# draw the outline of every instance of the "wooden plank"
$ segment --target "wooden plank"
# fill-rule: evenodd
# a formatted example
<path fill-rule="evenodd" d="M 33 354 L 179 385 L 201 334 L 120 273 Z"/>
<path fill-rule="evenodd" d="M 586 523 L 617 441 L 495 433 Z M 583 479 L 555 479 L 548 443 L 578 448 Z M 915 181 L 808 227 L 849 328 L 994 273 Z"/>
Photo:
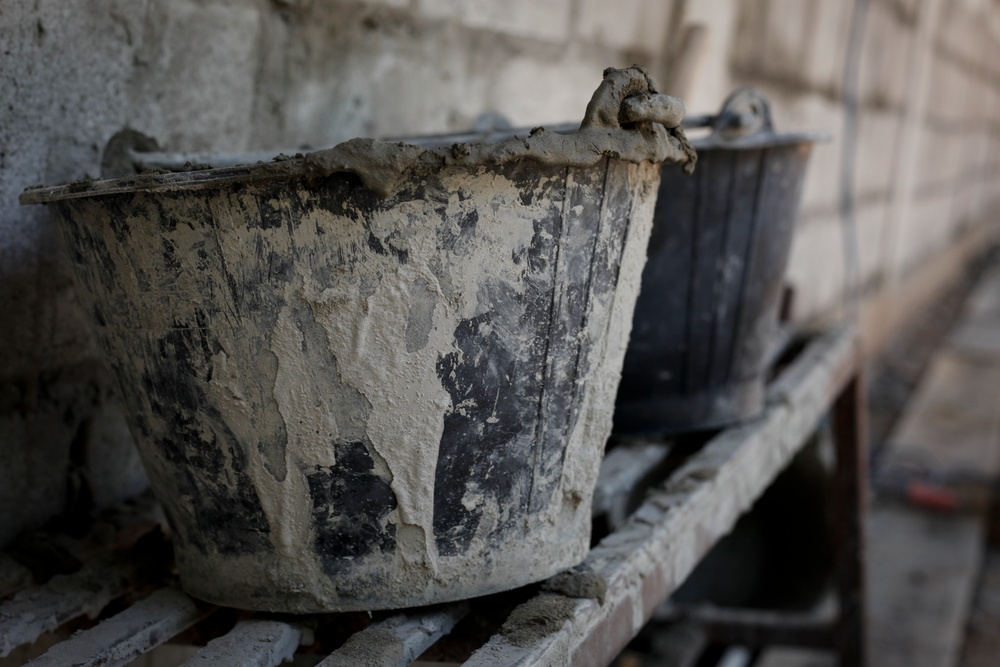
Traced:
<path fill-rule="evenodd" d="M 321 662 L 317 667 L 404 667 L 412 662 L 440 638 L 450 632 L 456 623 L 468 613 L 468 603 L 461 602 L 393 616 L 374 624 L 350 637 L 344 645 Z"/>
<path fill-rule="evenodd" d="M 196 604 L 191 598 L 174 589 L 161 589 L 122 612 L 102 622 L 90 630 L 84 631 L 57 645 L 40 657 L 28 663 L 32 667 L 111 667 L 125 664 L 191 626 L 211 612 L 212 608 Z"/>
<path fill-rule="evenodd" d="M 626 518 L 622 514 L 635 485 L 669 456 L 671 449 L 669 443 L 638 441 L 623 443 L 608 452 L 602 461 L 592 503 L 592 515 L 596 517 L 606 514 L 613 515 L 609 522 L 616 526 Z"/>
<path fill-rule="evenodd" d="M 579 574 L 601 584 L 566 588 L 568 594 L 580 595 L 579 590 L 590 591 L 591 597 L 578 598 L 545 591 L 515 610 L 501 630 L 473 655 L 466 665 L 606 665 L 611 661 L 722 535 L 726 534 L 803 445 L 857 367 L 860 352 L 853 329 L 842 329 L 815 340 L 770 388 L 767 410 L 759 420 L 722 432 L 653 492 L 623 527 L 594 547 Z"/>
<path fill-rule="evenodd" d="M 7 656 L 16 647 L 34 642 L 41 635 L 57 628 L 65 622 L 87 615 L 94 617 L 113 599 L 123 594 L 131 587 L 132 569 L 114 561 L 97 561 L 85 566 L 74 574 L 56 576 L 44 585 L 22 591 L 0 604 L 0 657 Z"/>
<path fill-rule="evenodd" d="M 741 608 L 726 608 L 709 605 L 700 605 L 679 608 L 668 605 L 661 606 L 653 616 L 658 621 L 667 619 L 691 623 L 703 629 L 708 637 L 716 642 L 726 644 L 738 644 L 756 648 L 772 644 L 782 644 L 831 648 L 834 644 L 834 632 L 837 619 L 837 604 L 833 602 L 814 611 L 794 612 Z"/>
<path fill-rule="evenodd" d="M 762 651 L 753 667 L 836 667 L 838 663 L 837 656 L 829 652 L 807 649 L 783 647 L 771 647 Z"/>
<path fill-rule="evenodd" d="M 869 653 L 871 666 L 880 667 L 950 667 L 955 665 L 959 654 L 968 610 L 972 601 L 975 575 L 981 564 L 983 525 L 979 517 L 974 515 L 953 516 L 928 514 L 905 507 L 886 503 L 875 503 L 870 512 L 868 537 L 869 629 Z"/>
<path fill-rule="evenodd" d="M 970 355 L 985 363 L 995 365 L 1000 362 L 1000 269 L 994 269 L 984 276 L 972 292 L 963 307 L 962 317 L 949 335 L 947 344 L 950 349 L 965 356 Z"/>
<path fill-rule="evenodd" d="M 901 466 L 923 468 L 942 475 L 954 471 L 969 471 L 984 474 L 996 474 L 1000 461 L 1000 450 L 995 446 L 1000 427 L 1000 364 L 987 364 L 979 357 L 971 358 L 953 349 L 946 343 L 933 359 L 924 378 L 910 402 L 902 419 L 890 436 L 884 462 L 885 467 Z"/>
<path fill-rule="evenodd" d="M 965 318 L 972 319 L 977 319 L 981 317 L 1000 316 L 1000 269 L 992 268 L 981 278 L 968 298 L 963 309 Z"/>
<path fill-rule="evenodd" d="M 268 620 L 250 620 L 241 622 L 230 632 L 209 642 L 206 647 L 189 660 L 183 663 L 183 667 L 275 667 L 285 661 L 293 658 L 302 636 L 302 630 L 298 627 L 284 622 Z"/>
<path fill-rule="evenodd" d="M 1000 315 L 992 315 L 973 318 L 967 318 L 954 329 L 949 336 L 947 342 L 950 348 L 964 357 L 972 357 L 976 360 L 995 365 L 1000 357 Z"/>
<path fill-rule="evenodd" d="M 959 667 L 995 667 L 1000 655 L 1000 553 L 991 549 L 987 554 L 981 576 L 978 583 L 975 603 L 967 628 L 966 638 Z"/>
<path fill-rule="evenodd" d="M 981 565 L 986 526 L 986 511 L 984 507 L 960 514 L 936 515 L 883 498 L 874 503 L 868 519 L 869 651 L 872 666 L 954 667 L 959 657 L 977 574 Z M 889 438 L 881 477 L 888 478 L 907 472 L 945 480 L 952 475 L 969 475 L 986 480 L 1000 472 L 1000 345 L 1000 271 L 994 270 L 977 286 L 959 322 L 935 356 L 899 424 Z"/>

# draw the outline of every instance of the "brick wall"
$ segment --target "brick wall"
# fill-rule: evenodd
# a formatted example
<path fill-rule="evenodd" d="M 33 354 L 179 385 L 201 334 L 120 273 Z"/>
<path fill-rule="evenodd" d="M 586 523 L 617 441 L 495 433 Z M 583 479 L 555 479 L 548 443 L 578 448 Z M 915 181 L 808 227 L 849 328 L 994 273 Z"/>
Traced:
<path fill-rule="evenodd" d="M 820 129 L 834 133 L 834 142 L 816 149 L 810 171 L 789 275 L 797 290 L 797 317 L 804 322 L 836 312 L 845 299 L 844 218 L 840 203 L 842 175 L 851 174 L 859 272 L 858 298 L 879 304 L 863 312 L 874 347 L 905 319 L 908 313 L 893 306 L 909 277 L 928 261 L 956 244 L 957 237 L 979 222 L 993 225 L 998 194 L 995 161 L 997 146 L 997 67 L 999 4 L 995 2 L 958 2 L 935 0 L 872 0 L 862 3 L 815 0 L 755 0 L 740 3 L 739 29 L 731 53 L 731 84 L 752 84 L 773 98 L 777 124 L 783 129 Z M 868 4 L 862 28 L 857 94 L 859 108 L 854 156 L 845 166 L 845 84 L 845 59 L 856 6 Z"/>
<path fill-rule="evenodd" d="M 798 292 L 796 318 L 807 323 L 839 311 L 845 287 L 841 174 L 851 174 L 862 296 L 874 306 L 862 310 L 876 338 L 906 320 L 901 303 L 920 305 L 912 285 L 932 294 L 979 245 L 1000 191 L 997 175 L 1000 96 L 1000 4 L 993 0 L 870 0 L 860 60 L 857 147 L 851 168 L 844 170 L 845 64 L 855 2 L 844 0 L 173 0 L 2 0 L 0 7 L 0 388 L 0 544 L 72 503 L 91 502 L 105 504 L 142 488 L 144 482 L 107 377 L 74 296 L 58 238 L 42 209 L 18 207 L 15 196 L 27 185 L 96 175 L 103 143 L 127 124 L 178 150 L 241 150 L 330 144 L 359 135 L 380 136 L 467 129 L 482 113 L 500 113 L 519 126 L 578 119 L 605 66 L 642 63 L 660 80 L 680 87 L 685 66 L 690 75 L 683 91 L 691 111 L 714 111 L 732 86 L 752 83 L 771 97 L 778 129 L 830 131 L 835 141 L 815 149 L 789 274 Z"/>

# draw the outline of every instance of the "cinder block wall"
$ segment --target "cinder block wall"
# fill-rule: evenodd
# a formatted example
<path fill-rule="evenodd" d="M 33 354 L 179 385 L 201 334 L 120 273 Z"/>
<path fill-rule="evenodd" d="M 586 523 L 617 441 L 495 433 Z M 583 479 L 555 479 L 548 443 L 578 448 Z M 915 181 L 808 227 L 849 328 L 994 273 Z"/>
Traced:
<path fill-rule="evenodd" d="M 981 0 L 632 0 L 1 0 L 0 13 L 0 544 L 67 509 L 106 505 L 146 486 L 108 377 L 75 298 L 57 233 L 41 208 L 19 208 L 15 197 L 25 186 L 97 175 L 103 144 L 126 124 L 153 136 L 172 150 L 246 150 L 328 145 L 355 136 L 384 136 L 466 129 L 483 113 L 502 114 L 518 126 L 579 119 L 604 67 L 643 63 L 669 92 L 683 93 L 692 111 L 714 111 L 732 86 L 752 83 L 771 97 L 780 130 L 828 130 L 835 140 L 814 153 L 790 274 L 797 290 L 796 317 L 801 323 L 821 321 L 842 310 L 844 289 L 842 178 L 848 178 L 857 235 L 861 310 L 871 340 L 880 340 L 945 283 L 987 242 L 998 192 L 997 149 L 1000 78 L 1000 3 Z M 868 5 L 861 42 L 856 143 L 845 164 L 845 70 L 854 9 Z"/>
<path fill-rule="evenodd" d="M 1000 3 L 969 0 L 869 0 L 865 2 L 829 2 L 821 0 L 749 0 L 738 3 L 740 16 L 728 73 L 733 84 L 753 84 L 773 99 L 777 123 L 784 129 L 822 129 L 834 134 L 834 142 L 816 149 L 805 193 L 789 276 L 797 291 L 796 316 L 800 321 L 823 320 L 842 309 L 851 282 L 870 349 L 876 351 L 888 336 L 953 277 L 967 260 L 985 247 L 995 235 L 996 205 L 1000 194 L 997 165 L 1000 76 Z M 852 88 L 847 53 L 853 38 L 860 46 L 856 86 Z M 844 233 L 852 228 L 857 242 L 844 244 Z M 847 110 L 855 103 L 857 112 L 852 119 Z M 854 265 L 855 275 L 844 275 Z"/>

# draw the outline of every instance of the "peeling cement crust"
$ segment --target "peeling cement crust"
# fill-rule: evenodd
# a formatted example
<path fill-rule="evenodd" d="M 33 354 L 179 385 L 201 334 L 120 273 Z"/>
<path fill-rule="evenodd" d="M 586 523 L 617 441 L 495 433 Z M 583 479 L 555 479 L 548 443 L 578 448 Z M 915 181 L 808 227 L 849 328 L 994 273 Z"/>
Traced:
<path fill-rule="evenodd" d="M 660 167 L 648 161 L 633 162 L 597 154 L 591 166 L 512 158 L 475 166 L 453 164 L 407 174 L 388 196 L 380 196 L 351 176 L 232 183 L 226 188 L 138 191 L 56 201 L 50 208 L 62 222 L 78 280 L 125 399 L 140 452 L 175 533 L 184 589 L 205 600 L 237 607 L 292 612 L 408 607 L 481 595 L 538 581 L 580 562 L 589 549 L 590 503 L 611 414 L 651 225 Z M 609 71 L 583 123 L 597 133 L 614 123 L 608 103 L 650 90 L 639 70 Z M 620 132 L 659 137 L 666 131 L 653 123 Z"/>

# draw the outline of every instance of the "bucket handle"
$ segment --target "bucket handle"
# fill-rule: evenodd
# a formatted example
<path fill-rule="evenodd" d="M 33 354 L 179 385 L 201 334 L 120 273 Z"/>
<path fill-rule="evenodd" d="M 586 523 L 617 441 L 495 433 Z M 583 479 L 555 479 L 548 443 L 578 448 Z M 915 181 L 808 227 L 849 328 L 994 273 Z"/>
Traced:
<path fill-rule="evenodd" d="M 758 134 L 774 133 L 770 104 L 767 98 L 752 87 L 743 87 L 735 90 L 728 96 L 717 114 L 690 116 L 684 119 L 680 126 L 686 129 L 708 127 L 716 134 L 725 139 L 736 139 Z"/>
<path fill-rule="evenodd" d="M 682 127 L 686 113 L 685 104 L 680 98 L 654 92 L 640 92 L 626 97 L 621 101 L 617 121 L 619 127 L 626 130 L 652 123 L 662 125 L 666 132 L 677 140 L 685 156 L 683 168 L 684 173 L 690 175 L 694 170 L 697 160 L 697 153 L 685 135 Z M 587 117 L 582 125 L 587 126 Z"/>
<path fill-rule="evenodd" d="M 678 98 L 658 93 L 645 68 L 635 65 L 624 69 L 607 68 L 604 72 L 604 78 L 588 104 L 580 129 L 584 130 L 592 128 L 629 129 L 638 124 L 659 123 L 669 130 L 679 129 L 685 114 L 684 102 Z"/>
<path fill-rule="evenodd" d="M 620 111 L 619 119 L 623 126 L 627 124 L 647 122 L 658 123 L 669 129 L 680 127 L 685 115 L 685 105 L 681 99 L 667 95 L 652 93 L 641 93 L 623 99 Z"/>

